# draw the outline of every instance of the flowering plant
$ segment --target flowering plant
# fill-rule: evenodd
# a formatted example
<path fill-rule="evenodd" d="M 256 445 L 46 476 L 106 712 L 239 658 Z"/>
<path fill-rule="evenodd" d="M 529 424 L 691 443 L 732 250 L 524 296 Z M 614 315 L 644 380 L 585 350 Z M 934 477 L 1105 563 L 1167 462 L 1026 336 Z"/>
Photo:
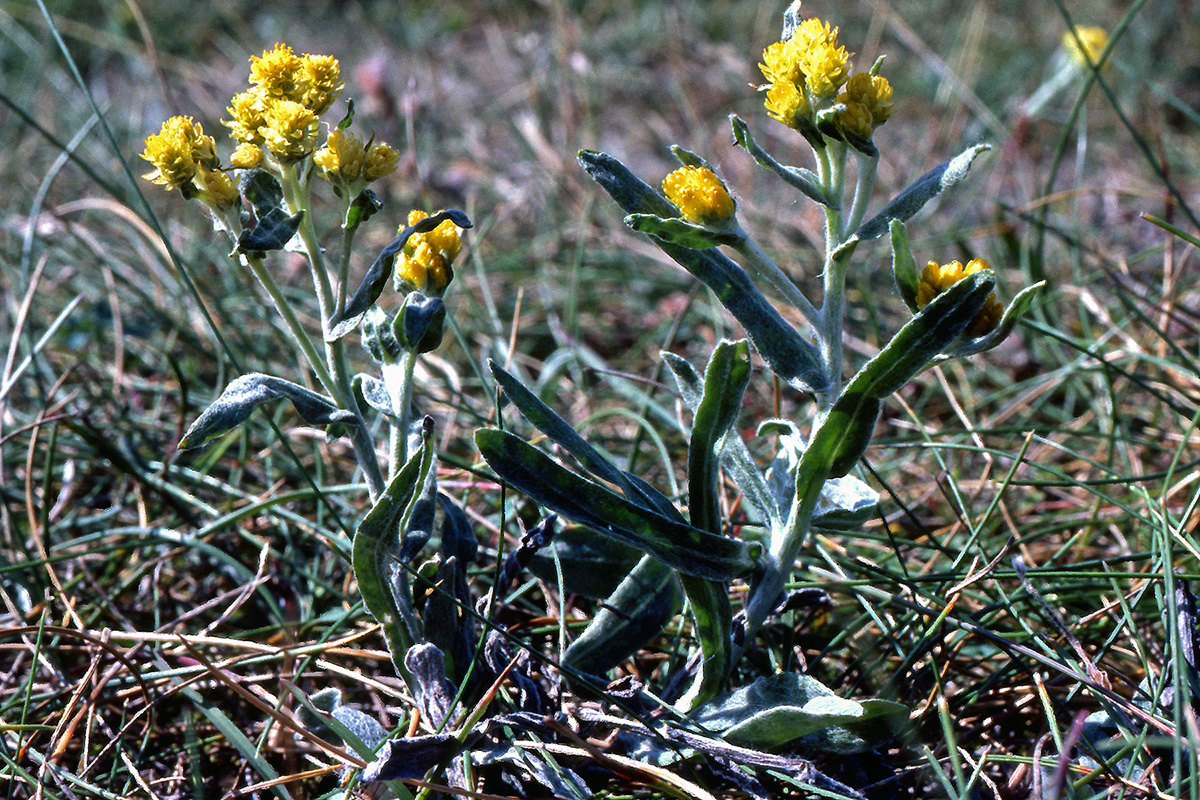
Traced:
<path fill-rule="evenodd" d="M 287 399 L 304 422 L 325 426 L 330 437 L 348 437 L 373 506 L 353 535 L 350 556 L 365 606 L 381 625 L 396 668 L 417 696 L 426 684 L 413 675 L 436 653 L 452 659 L 441 671 L 464 674 L 473 628 L 464 576 L 477 546 L 465 513 L 437 489 L 431 418 L 417 419 L 412 380 L 417 357 L 439 346 L 447 313 L 443 297 L 453 278 L 453 263 L 462 249 L 461 232 L 472 224 L 462 211 L 410 212 L 394 240 L 379 252 L 354 292 L 350 291 L 356 235 L 383 207 L 370 185 L 395 170 L 400 156 L 396 148 L 353 132 L 353 102 L 339 122 L 322 121 L 343 89 L 338 61 L 330 56 L 298 55 L 283 43 L 251 60 L 250 88 L 233 96 L 225 123 L 236 144 L 224 168 L 214 140 L 190 117 L 174 116 L 146 140 L 143 156 L 155 168 L 144 177 L 206 205 L 216 229 L 227 234 L 233 245 L 231 256 L 251 271 L 279 314 L 311 378 L 303 384 L 257 372 L 236 377 L 193 423 L 178 445 L 183 449 L 199 447 L 233 430 L 264 404 Z M 459 608 L 418 620 L 406 566 L 432 537 L 437 509 L 442 508 L 441 544 L 445 556 L 437 577 Z M 267 254 L 282 250 L 298 252 L 307 263 L 322 325 L 315 341 L 267 265 Z M 312 197 L 317 184 L 326 184 L 337 198 L 339 247 L 325 250 L 314 219 Z M 386 734 L 378 724 L 366 725 L 334 695 L 321 694 L 312 698 L 325 712 L 354 725 L 366 755 Z M 378 374 L 351 374 L 343 338 L 358 329 Z M 367 419 L 382 416 L 389 430 L 386 474 Z M 389 282 L 395 287 L 394 299 L 383 300 Z"/>
<path fill-rule="evenodd" d="M 804 675 L 771 676 L 727 694 L 729 673 L 763 624 L 785 603 L 784 589 L 809 530 L 853 531 L 876 512 L 876 492 L 851 473 L 871 440 L 883 401 L 931 364 L 988 350 L 1006 338 L 1039 287 L 1025 288 L 1005 308 L 995 299 L 995 275 L 983 259 L 917 267 L 904 224 L 936 195 L 963 179 L 987 145 L 973 147 L 921 177 L 868 217 L 879 154 L 872 136 L 893 114 L 893 93 L 879 62 L 857 73 L 835 27 L 816 19 L 802 19 L 795 1 L 785 14 L 782 37 L 762 53 L 765 105 L 770 117 L 797 132 L 810 150 L 816 170 L 781 164 L 756 143 L 745 121 L 731 116 L 734 140 L 760 164 L 824 210 L 823 297 L 816 305 L 740 226 L 737 201 L 713 168 L 698 155 L 673 147 L 681 166 L 661 180 L 661 194 L 607 154 L 583 151 L 580 164 L 627 213 L 626 221 L 707 286 L 745 330 L 748 340 L 719 342 L 702 371 L 672 353 L 662 353 L 691 416 L 686 509 L 603 457 L 514 377 L 493 364 L 495 379 L 522 414 L 597 480 L 577 475 L 510 432 L 481 429 L 475 437 L 483 456 L 503 480 L 557 513 L 640 550 L 646 554 L 566 652 L 566 665 L 586 673 L 604 673 L 650 639 L 679 609 L 679 588 L 686 598 L 700 649 L 689 662 L 691 686 L 674 700 L 677 708 L 728 739 L 780 743 L 820 731 L 833 750 L 868 747 L 891 727 L 877 724 L 868 735 L 847 720 L 899 721 L 906 713 L 891 702 L 869 701 L 850 710 L 833 702 L 819 714 L 809 703 L 831 694 Z M 846 276 L 859 243 L 889 235 L 895 285 L 913 317 L 847 381 L 844 376 L 843 338 Z M 751 373 L 752 347 L 777 377 L 816 400 L 808 434 L 793 420 L 769 420 L 758 433 L 778 435 L 779 452 L 765 471 L 755 462 L 734 425 Z M 721 513 L 719 472 L 723 469 L 737 487 L 757 526 L 743 526 L 743 538 L 734 538 Z M 807 336 L 791 327 L 764 292 L 764 282 L 807 322 Z M 745 602 L 735 616 L 730 599 L 730 584 L 745 581 Z M 857 166 L 853 188 L 845 185 L 849 159 Z M 724 246 L 742 257 L 740 265 L 719 250 Z"/>

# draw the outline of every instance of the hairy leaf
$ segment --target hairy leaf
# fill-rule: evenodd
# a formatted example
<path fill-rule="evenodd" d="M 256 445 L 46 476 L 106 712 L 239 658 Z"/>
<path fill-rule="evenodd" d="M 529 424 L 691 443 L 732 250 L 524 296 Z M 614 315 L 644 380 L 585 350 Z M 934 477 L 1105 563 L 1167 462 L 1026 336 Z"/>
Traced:
<path fill-rule="evenodd" d="M 330 399 L 299 385 L 280 378 L 260 373 L 248 373 L 231 381 L 222 393 L 192 424 L 178 445 L 181 450 L 201 447 L 245 422 L 257 407 L 266 403 L 283 399 L 291 401 L 300 417 L 307 423 L 316 425 L 347 424 L 353 423 L 355 418 L 353 412 L 341 409 Z"/>
<path fill-rule="evenodd" d="M 476 446 L 492 468 L 503 480 L 551 510 L 648 553 L 681 572 L 711 579 L 726 581 L 755 569 L 762 547 L 713 535 L 635 504 L 599 485 L 576 475 L 517 437 L 500 430 L 482 429 L 475 433 Z"/>
<path fill-rule="evenodd" d="M 817 349 L 803 339 L 766 299 L 739 265 L 715 250 L 695 250 L 656 240 L 661 249 L 690 273 L 709 287 L 724 306 L 745 329 L 755 347 L 777 375 L 799 390 L 817 393 L 824 390 L 828 384 Z M 619 161 L 603 153 L 581 151 L 578 159 L 584 168 L 627 213 L 669 217 L 675 213 L 668 201 L 635 176 Z"/>
<path fill-rule="evenodd" d="M 907 187 L 891 201 L 874 217 L 862 225 L 855 234 L 855 239 L 870 240 L 877 238 L 887 231 L 892 220 L 906 221 L 918 212 L 927 203 L 946 189 L 965 178 L 974 161 L 983 153 L 991 149 L 990 145 L 982 144 L 969 148 L 949 161 L 938 166 L 923 175 Z"/>

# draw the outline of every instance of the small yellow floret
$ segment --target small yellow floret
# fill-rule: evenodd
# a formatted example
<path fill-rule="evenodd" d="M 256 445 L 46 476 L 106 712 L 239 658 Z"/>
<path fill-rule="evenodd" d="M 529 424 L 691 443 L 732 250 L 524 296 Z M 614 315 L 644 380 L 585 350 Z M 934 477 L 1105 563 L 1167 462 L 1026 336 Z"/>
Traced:
<path fill-rule="evenodd" d="M 326 143 L 314 156 L 314 160 L 327 179 L 334 183 L 350 184 L 361 179 L 366 159 L 366 151 L 363 141 L 358 136 L 334 129 L 329 132 Z"/>
<path fill-rule="evenodd" d="M 215 151 L 215 143 L 212 137 L 204 134 L 201 125 L 188 116 L 175 116 L 165 121 L 159 132 L 146 138 L 144 151 L 141 156 L 155 167 L 153 171 L 144 175 L 145 179 L 172 188 L 177 188 L 193 179 L 199 168 L 215 169 L 219 164 Z"/>
<path fill-rule="evenodd" d="M 303 72 L 303 60 L 293 52 L 289 45 L 278 43 L 273 49 L 263 52 L 261 57 L 251 56 L 250 82 L 261 90 L 266 97 L 275 100 L 289 100 L 300 102 L 304 97 L 307 88 L 306 77 Z"/>
<path fill-rule="evenodd" d="M 233 95 L 227 110 L 233 119 L 222 121 L 230 130 L 233 137 L 241 143 L 260 145 L 263 141 L 262 130 L 265 126 L 268 106 L 272 102 L 264 92 L 256 87 Z"/>
<path fill-rule="evenodd" d="M 369 182 L 377 180 L 395 171 L 399 161 L 399 151 L 384 142 L 375 142 L 367 149 L 363 174 L 364 178 Z"/>
<path fill-rule="evenodd" d="M 1108 33 L 1100 26 L 1077 26 L 1074 33 L 1078 35 L 1078 43 L 1071 31 L 1066 31 L 1062 38 L 1062 45 L 1072 59 L 1080 66 L 1084 67 L 1099 64 L 1099 59 L 1108 42 Z"/>
<path fill-rule="evenodd" d="M 917 289 L 917 307 L 922 310 L 935 298 L 964 278 L 979 271 L 992 269 L 986 260 L 976 258 L 969 261 L 965 266 L 957 260 L 941 266 L 936 261 L 930 261 L 922 272 L 920 282 Z M 999 322 L 1004 310 L 992 292 L 968 328 L 968 335 L 975 337 L 983 335 L 994 329 Z"/>
<path fill-rule="evenodd" d="M 230 157 L 230 164 L 234 167 L 240 169 L 253 169 L 259 166 L 263 157 L 261 146 L 248 143 L 241 143 L 235 148 Z"/>
<path fill-rule="evenodd" d="M 345 87 L 341 80 L 340 67 L 338 60 L 332 56 L 304 54 L 301 66 L 302 84 L 305 90 L 301 102 L 319 116 L 329 108 Z"/>
<path fill-rule="evenodd" d="M 195 181 L 200 189 L 198 199 L 215 208 L 226 208 L 234 205 L 240 200 L 240 194 L 226 173 L 218 170 L 211 171 L 202 169 L 197 174 Z"/>
<path fill-rule="evenodd" d="M 849 78 L 844 90 L 838 97 L 838 101 L 846 104 L 857 103 L 866 108 L 870 115 L 873 127 L 877 127 L 885 122 L 893 112 L 892 87 L 884 77 L 867 73 L 857 73 Z"/>
<path fill-rule="evenodd" d="M 266 116 L 266 125 L 263 131 L 264 145 L 272 155 L 284 162 L 292 162 L 300 160 L 314 151 L 319 130 L 319 121 L 317 115 L 297 101 L 279 100 L 269 106 Z"/>
<path fill-rule="evenodd" d="M 811 116 L 812 109 L 802 89 L 797 87 L 793 82 L 781 80 L 771 84 L 767 91 L 766 98 L 764 104 L 770 116 L 789 127 L 797 130 L 800 126 L 799 120 Z"/>
<path fill-rule="evenodd" d="M 410 236 L 403 249 L 401 260 L 396 269 L 397 280 L 419 291 L 440 294 L 452 280 L 453 274 L 450 264 L 461 251 L 461 232 L 453 222 L 447 220 L 431 231 Z M 411 210 L 407 218 L 407 225 L 413 225 L 429 216 L 425 211 Z"/>
<path fill-rule="evenodd" d="M 665 177 L 662 183 L 663 194 L 679 209 L 684 219 L 697 224 L 711 225 L 724 223 L 732 219 L 735 209 L 735 203 L 725 186 L 710 169 L 704 167 L 686 166 L 675 170 Z"/>
<path fill-rule="evenodd" d="M 844 47 L 837 46 L 835 38 L 832 42 L 815 46 L 805 53 L 800 65 L 806 77 L 806 85 L 809 91 L 814 97 L 823 99 L 834 97 L 839 89 L 846 81 L 851 69 L 850 56 Z"/>

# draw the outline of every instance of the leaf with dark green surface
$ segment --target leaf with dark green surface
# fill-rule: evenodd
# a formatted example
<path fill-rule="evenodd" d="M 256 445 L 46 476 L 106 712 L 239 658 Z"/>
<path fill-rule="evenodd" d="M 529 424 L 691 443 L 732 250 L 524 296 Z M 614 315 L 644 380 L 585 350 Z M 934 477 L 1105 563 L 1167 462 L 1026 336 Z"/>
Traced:
<path fill-rule="evenodd" d="M 475 433 L 476 444 L 484 458 L 501 479 L 552 511 L 648 553 L 681 572 L 715 580 L 727 581 L 755 569 L 762 547 L 713 535 L 635 504 L 607 489 L 575 474 L 512 434 L 493 429 L 481 429 Z"/>

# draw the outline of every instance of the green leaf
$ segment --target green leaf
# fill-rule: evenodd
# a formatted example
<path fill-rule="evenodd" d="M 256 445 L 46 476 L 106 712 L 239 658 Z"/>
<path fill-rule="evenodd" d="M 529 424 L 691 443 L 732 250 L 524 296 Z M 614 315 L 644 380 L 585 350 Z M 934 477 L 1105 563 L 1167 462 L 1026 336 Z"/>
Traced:
<path fill-rule="evenodd" d="M 392 332 L 402 347 L 414 352 L 421 353 L 430 352 L 440 346 L 443 337 L 446 312 L 444 301 L 439 297 L 428 297 L 416 291 L 409 293 L 392 323 Z"/>
<path fill-rule="evenodd" d="M 691 525 L 719 536 L 722 532 L 719 487 L 719 445 L 735 422 L 750 375 L 749 345 L 745 340 L 734 342 L 722 340 L 712 352 L 705 372 L 703 394 L 695 410 L 689 446 L 688 469 L 689 503 Z"/>
<path fill-rule="evenodd" d="M 583 632 L 567 649 L 564 660 L 566 665 L 587 674 L 604 675 L 663 632 L 668 622 L 679 612 L 682 597 L 675 571 L 650 555 L 645 555 L 599 607 L 591 622 Z"/>
<path fill-rule="evenodd" d="M 422 429 L 422 445 L 396 474 L 356 530 L 352 542 L 352 566 L 366 607 L 382 628 L 394 665 L 407 680 L 408 672 L 403 662 L 404 656 L 419 634 L 406 573 L 400 565 L 402 553 L 414 549 L 405 539 L 421 535 L 412 528 L 414 517 L 421 519 L 425 513 L 423 504 L 430 502 L 430 482 L 435 475 L 432 436 L 432 422 L 427 419 Z"/>
<path fill-rule="evenodd" d="M 1025 314 L 1039 292 L 1045 285 L 1045 281 L 1041 281 L 1031 286 L 1027 287 L 1017 294 L 1005 309 L 999 322 L 993 330 L 981 336 L 956 343 L 945 352 L 944 358 L 961 357 L 969 356 L 991 349 L 999 344 L 1010 335 L 1020 317 Z"/>
<path fill-rule="evenodd" d="M 363 345 L 377 363 L 388 365 L 398 364 L 404 354 L 404 350 L 393 328 L 394 319 L 379 306 L 371 306 L 361 318 L 361 340 Z"/>
<path fill-rule="evenodd" d="M 745 340 L 734 342 L 722 340 L 713 351 L 705 371 L 703 393 L 695 411 L 689 445 L 688 475 L 689 507 L 692 526 L 720 535 L 723 527 L 720 512 L 719 474 L 719 446 L 735 422 L 750 375 L 749 345 Z M 731 664 L 732 613 L 726 584 L 684 575 L 680 579 L 689 603 L 702 653 L 696 680 L 680 701 L 681 707 L 687 709 L 714 696 L 723 689 Z"/>
<path fill-rule="evenodd" d="M 690 222 L 678 217 L 665 218 L 650 214 L 631 214 L 624 219 L 625 223 L 634 230 L 650 235 L 664 242 L 692 249 L 701 250 L 724 245 L 734 245 L 742 239 L 741 235 L 731 231 L 724 231 Z"/>
<path fill-rule="evenodd" d="M 280 378 L 260 373 L 248 373 L 233 380 L 216 400 L 195 420 L 179 443 L 179 449 L 190 449 L 200 447 L 221 436 L 246 421 L 257 407 L 266 403 L 282 399 L 290 400 L 301 418 L 306 422 L 315 425 L 352 424 L 355 419 L 353 412 L 341 409 L 330 399 L 299 385 Z"/>
<path fill-rule="evenodd" d="M 887 231 L 892 220 L 906 221 L 919 211 L 925 204 L 945 190 L 965 178 L 975 160 L 983 153 L 991 149 L 991 145 L 981 144 L 968 149 L 951 160 L 936 167 L 913 182 L 884 207 L 878 214 L 859 228 L 855 235 L 859 240 L 871 240 L 877 238 Z"/>
<path fill-rule="evenodd" d="M 829 197 L 823 189 L 817 175 L 806 169 L 783 165 L 774 160 L 753 138 L 745 121 L 734 114 L 729 116 L 735 143 L 745 149 L 759 165 L 773 172 L 807 197 L 824 206 L 834 209 L 840 208 L 840 200 Z M 814 129 L 813 134 L 820 135 Z"/>
<path fill-rule="evenodd" d="M 302 211 L 290 216 L 281 208 L 274 208 L 259 217 L 257 223 L 250 227 L 243 229 L 239 235 L 233 253 L 254 253 L 259 254 L 270 251 L 283 250 L 296 234 L 303 219 L 304 212 Z"/>
<path fill-rule="evenodd" d="M 553 586 L 557 581 L 557 569 L 561 567 L 564 588 L 568 592 L 592 599 L 600 599 L 610 595 L 643 557 L 640 551 L 611 537 L 598 535 L 590 529 L 580 526 L 568 526 L 555 535 L 550 545 L 537 551 L 527 565 L 530 572 Z"/>
<path fill-rule="evenodd" d="M 396 418 L 392 404 L 392 400 L 383 381 L 373 376 L 363 373 L 358 373 L 352 380 L 352 388 L 361 410 L 364 415 L 371 409 L 383 414 L 389 418 Z"/>
<path fill-rule="evenodd" d="M 897 219 L 890 222 L 890 233 L 893 256 L 893 272 L 896 285 L 901 297 L 910 310 L 915 313 L 918 309 L 917 302 L 917 294 L 921 276 L 921 270 L 912 255 L 906 228 L 903 222 Z"/>
<path fill-rule="evenodd" d="M 811 518 L 811 526 L 830 531 L 848 531 L 858 529 L 876 513 L 877 495 L 866 483 L 854 477 L 847 475 L 825 481 Z M 767 420 L 759 426 L 758 435 L 779 434 L 779 450 L 767 473 L 767 484 L 782 516 L 789 515 L 794 498 L 797 470 L 807 445 L 797 426 L 789 420 Z"/>
<path fill-rule="evenodd" d="M 696 250 L 657 240 L 660 248 L 686 270 L 709 287 L 718 299 L 746 331 L 753 344 L 775 373 L 800 391 L 818 393 L 826 389 L 828 384 L 817 349 L 803 338 L 778 312 L 760 292 L 740 266 L 716 250 Z M 578 158 L 584 168 L 627 213 L 671 217 L 675 212 L 671 204 L 633 174 L 617 160 L 603 153 L 581 151 Z"/>
<path fill-rule="evenodd" d="M 451 209 L 439 212 L 404 228 L 395 239 L 384 248 L 372 264 L 362 282 L 342 313 L 334 315 L 330 322 L 330 329 L 326 337 L 326 341 L 336 341 L 357 327 L 367 310 L 372 307 L 382 293 L 393 273 L 396 259 L 412 234 L 430 232 L 448 219 L 461 228 L 472 228 L 472 223 L 463 212 Z"/>
<path fill-rule="evenodd" d="M 900 329 L 880 352 L 859 370 L 846 386 L 845 393 L 880 399 L 891 395 L 927 366 L 930 360 L 954 342 L 973 320 L 993 290 L 995 282 L 991 270 L 982 270 L 964 278 L 935 298 Z"/>
<path fill-rule="evenodd" d="M 349 231 L 355 230 L 362 224 L 366 222 L 379 211 L 383 209 L 383 204 L 372 190 L 364 189 L 349 205 L 343 227 Z"/>
<path fill-rule="evenodd" d="M 585 471 L 604 481 L 618 486 L 630 501 L 682 522 L 684 518 L 665 496 L 644 481 L 619 469 L 589 443 L 565 420 L 556 413 L 515 377 L 506 371 L 495 361 L 489 360 L 489 367 L 492 375 L 507 397 L 531 424 L 570 454 Z"/>
<path fill-rule="evenodd" d="M 779 521 L 778 506 L 753 458 L 741 437 L 735 433 L 724 436 L 718 450 L 721 456 L 721 463 L 754 511 L 772 526 Z M 702 376 L 691 364 L 681 357 L 667 351 L 661 351 L 660 356 L 671 370 L 685 405 L 694 414 L 700 402 L 704 385 Z"/>
<path fill-rule="evenodd" d="M 828 471 L 821 479 L 821 491 L 830 479 L 841 478 L 852 469 L 870 444 L 881 409 L 881 400 L 857 393 L 844 392 L 814 434 L 812 443 L 801 460 L 798 472 L 804 471 L 809 453 L 822 453 Z"/>
<path fill-rule="evenodd" d="M 635 504 L 599 485 L 576 475 L 512 434 L 494 429 L 480 429 L 474 437 L 481 453 L 500 478 L 550 510 L 648 553 L 681 572 L 711 579 L 727 581 L 754 570 L 761 552 L 761 545 L 743 543 L 708 533 Z"/>
<path fill-rule="evenodd" d="M 807 675 L 783 673 L 759 678 L 749 685 L 718 698 L 691 715 L 694 722 L 719 734 L 730 743 L 759 750 L 778 748 L 786 745 L 808 747 L 839 754 L 861 753 L 884 744 L 897 735 L 908 722 L 908 709 L 900 703 L 876 699 L 857 701 L 840 698 L 817 680 Z"/>

